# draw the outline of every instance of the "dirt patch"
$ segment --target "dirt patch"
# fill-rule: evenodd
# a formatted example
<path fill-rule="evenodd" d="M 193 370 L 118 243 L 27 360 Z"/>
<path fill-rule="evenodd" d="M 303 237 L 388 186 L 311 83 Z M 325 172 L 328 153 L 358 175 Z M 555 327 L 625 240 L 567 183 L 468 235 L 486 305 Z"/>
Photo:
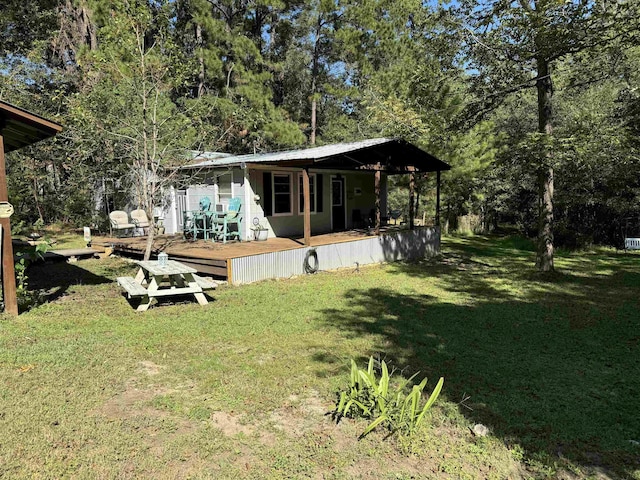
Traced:
<path fill-rule="evenodd" d="M 250 435 L 255 431 L 254 427 L 240 423 L 239 417 L 222 411 L 216 411 L 211 416 L 211 420 L 218 429 L 226 436 L 234 436 L 240 434 Z"/>
<path fill-rule="evenodd" d="M 326 415 L 331 409 L 332 405 L 323 403 L 318 392 L 314 390 L 311 390 L 301 398 L 299 395 L 291 395 L 286 405 L 272 412 L 270 416 L 270 419 L 276 429 L 282 431 L 290 436 L 299 437 L 312 430 L 326 426 L 331 426 L 331 422 Z"/>
<path fill-rule="evenodd" d="M 453 478 L 442 474 L 436 467 L 423 459 L 416 456 L 404 456 L 388 451 L 383 458 L 362 457 L 344 470 L 349 478 L 365 480 L 376 480 L 382 477 L 381 472 L 385 472 L 389 476 L 393 475 L 399 478 Z M 479 478 L 488 478 L 486 477 L 476 477 Z"/>
<path fill-rule="evenodd" d="M 103 405 L 92 412 L 95 415 L 100 415 L 112 420 L 122 420 L 131 419 L 142 416 L 159 419 L 172 418 L 181 429 L 183 423 L 190 424 L 188 420 L 177 418 L 169 411 L 156 408 L 148 404 L 155 398 L 159 396 L 175 394 L 180 391 L 178 388 L 192 388 L 192 386 L 187 386 L 175 388 L 169 388 L 158 385 L 147 385 L 144 387 L 138 387 L 138 378 L 131 378 L 125 382 L 125 389 L 120 393 L 107 400 Z M 141 368 L 145 368 L 152 372 L 158 371 L 163 367 L 152 364 L 141 366 Z M 149 373 L 150 376 L 155 373 Z"/>
<path fill-rule="evenodd" d="M 264 355 L 260 355 L 256 360 L 257 365 L 263 365 L 267 363 L 269 363 L 275 360 L 276 356 L 275 355 L 267 354 L 262 354 Z"/>
<path fill-rule="evenodd" d="M 142 434 L 141 443 L 147 447 L 150 454 L 157 458 L 161 458 L 165 455 L 166 446 L 176 439 L 193 434 L 199 425 L 191 420 L 177 416 L 170 411 L 155 408 L 149 403 L 156 397 L 162 395 L 169 395 L 179 390 L 150 385 L 143 388 L 136 387 L 136 379 L 130 379 L 125 385 L 125 390 L 109 399 L 100 407 L 91 413 L 113 421 L 121 421 L 134 426 Z M 185 475 L 178 474 L 173 478 L 190 478 L 187 474 L 191 468 L 187 462 L 181 462 L 181 469 L 185 469 Z M 143 366 L 151 372 L 157 371 L 153 364 Z"/>
<path fill-rule="evenodd" d="M 124 419 L 144 415 L 158 418 L 168 416 L 168 413 L 151 407 L 145 404 L 149 402 L 157 395 L 165 395 L 171 393 L 170 389 L 160 388 L 138 389 L 129 385 L 123 392 L 113 397 L 106 402 L 98 409 L 93 413 L 103 415 L 110 419 Z"/>
<path fill-rule="evenodd" d="M 143 373 L 147 375 L 152 376 L 159 374 L 166 367 L 161 365 L 156 364 L 150 361 L 142 361 L 138 363 L 139 368 L 138 373 Z"/>
<path fill-rule="evenodd" d="M 281 408 L 275 411 L 270 415 L 270 419 L 276 429 L 282 431 L 290 436 L 299 437 L 303 436 L 305 432 L 309 427 L 308 422 L 305 422 L 305 419 L 299 415 L 295 408 L 290 406 Z"/>
<path fill-rule="evenodd" d="M 493 268 L 492 265 L 482 262 L 474 260 L 470 257 L 461 255 L 454 253 L 444 253 L 439 256 L 429 260 L 427 262 L 435 265 L 439 264 L 445 266 L 454 268 L 461 271 L 483 268 Z"/>

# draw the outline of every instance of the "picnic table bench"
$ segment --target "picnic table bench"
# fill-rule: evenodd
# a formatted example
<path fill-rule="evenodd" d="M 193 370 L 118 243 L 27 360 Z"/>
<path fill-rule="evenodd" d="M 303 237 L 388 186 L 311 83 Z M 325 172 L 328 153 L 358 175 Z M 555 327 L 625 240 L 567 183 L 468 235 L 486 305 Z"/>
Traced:
<path fill-rule="evenodd" d="M 129 276 L 119 277 L 117 279 L 118 284 L 127 292 L 129 298 L 143 296 L 147 296 L 147 289 L 140 284 L 136 282 L 134 278 Z"/>
<path fill-rule="evenodd" d="M 217 288 L 217 283 L 210 279 L 193 274 L 194 279 L 198 285 L 202 290 L 209 290 Z"/>
<path fill-rule="evenodd" d="M 140 267 L 135 278 L 127 276 L 117 278 L 118 284 L 126 291 L 128 298 L 140 298 L 140 303 L 136 311 L 145 311 L 149 308 L 152 298 L 192 294 L 200 305 L 206 305 L 208 301 L 204 294 L 205 290 L 215 289 L 218 285 L 213 281 L 196 275 L 196 270 L 176 261 L 167 261 L 165 265 L 161 265 L 156 261 L 141 261 L 136 262 Z"/>

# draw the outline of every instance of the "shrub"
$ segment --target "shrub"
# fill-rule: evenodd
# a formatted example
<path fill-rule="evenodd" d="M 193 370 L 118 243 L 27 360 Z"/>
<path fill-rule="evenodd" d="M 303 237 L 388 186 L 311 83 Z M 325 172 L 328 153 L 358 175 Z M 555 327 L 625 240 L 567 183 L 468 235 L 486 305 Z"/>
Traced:
<path fill-rule="evenodd" d="M 354 360 L 351 360 L 350 382 L 348 388 L 338 392 L 338 404 L 332 415 L 337 422 L 344 416 L 372 420 L 360 436 L 362 438 L 378 427 L 386 427 L 392 435 L 397 432 L 407 435 L 412 435 L 421 424 L 427 411 L 432 407 L 439 395 L 445 379 L 441 377 L 432 392 L 423 404 L 422 394 L 427 383 L 427 377 L 418 384 L 409 386 L 419 372 L 407 379 L 403 379 L 398 382 L 393 382 L 386 363 L 381 360 L 379 379 L 376 375 L 374 358 L 370 357 L 367 369 L 359 369 Z"/>
<path fill-rule="evenodd" d="M 16 278 L 16 291 L 19 306 L 26 308 L 32 306 L 35 302 L 35 297 L 28 291 L 28 283 L 27 270 L 30 264 L 35 260 L 40 260 L 44 259 L 44 255 L 47 251 L 48 247 L 48 243 L 40 243 L 26 252 L 17 252 L 16 256 L 18 260 L 15 263 L 14 267 Z"/>

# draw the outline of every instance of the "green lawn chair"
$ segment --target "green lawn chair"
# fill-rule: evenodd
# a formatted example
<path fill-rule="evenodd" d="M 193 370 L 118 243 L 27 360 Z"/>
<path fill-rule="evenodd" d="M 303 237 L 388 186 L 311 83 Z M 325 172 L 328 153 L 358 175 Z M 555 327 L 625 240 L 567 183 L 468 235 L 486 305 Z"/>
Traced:
<path fill-rule="evenodd" d="M 209 239 L 210 233 L 212 233 L 213 225 L 213 213 L 215 212 L 210 211 L 211 201 L 209 197 L 203 197 L 199 203 L 199 211 L 192 212 L 193 229 L 194 239 L 198 238 L 199 234 L 202 234 L 202 236 L 205 240 Z"/>
<path fill-rule="evenodd" d="M 215 240 L 222 240 L 223 243 L 226 243 L 227 239 L 232 239 L 235 237 L 239 242 L 241 239 L 241 221 L 242 219 L 240 215 L 241 201 L 239 197 L 233 197 L 230 201 L 226 212 L 215 215 L 213 218 Z M 232 230 L 228 227 L 236 225 L 236 229 Z"/>

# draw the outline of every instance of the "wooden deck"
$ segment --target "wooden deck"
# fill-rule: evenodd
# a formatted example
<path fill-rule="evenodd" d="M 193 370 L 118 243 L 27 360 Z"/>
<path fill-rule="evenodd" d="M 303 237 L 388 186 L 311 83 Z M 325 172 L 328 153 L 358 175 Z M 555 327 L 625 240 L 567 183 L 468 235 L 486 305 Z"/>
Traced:
<path fill-rule="evenodd" d="M 154 256 L 163 251 L 168 254 L 171 258 L 194 268 L 199 272 L 225 279 L 231 277 L 229 270 L 231 259 L 249 256 L 264 253 L 269 253 L 295 249 L 304 248 L 303 238 L 270 238 L 266 241 L 232 242 L 225 244 L 201 240 L 192 241 L 183 239 L 181 235 L 162 235 L 154 238 L 153 251 Z M 97 246 L 112 247 L 115 253 L 139 257 L 143 255 L 147 240 L 146 236 L 121 238 L 107 237 L 94 237 L 92 243 Z M 353 230 L 349 231 L 312 236 L 311 241 L 312 246 L 319 246 L 356 240 L 373 237 L 366 230 Z M 393 227 L 386 227 L 385 231 L 397 229 Z"/>

